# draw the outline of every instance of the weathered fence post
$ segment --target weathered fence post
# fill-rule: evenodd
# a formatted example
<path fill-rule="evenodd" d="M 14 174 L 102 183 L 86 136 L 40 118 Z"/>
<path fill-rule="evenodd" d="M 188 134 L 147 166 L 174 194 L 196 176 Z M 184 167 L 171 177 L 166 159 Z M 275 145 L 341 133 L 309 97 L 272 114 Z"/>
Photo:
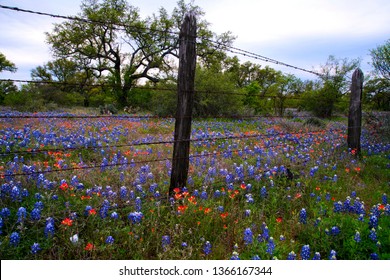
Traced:
<path fill-rule="evenodd" d="M 179 38 L 180 43 L 179 48 L 178 92 L 178 100 L 176 112 L 176 116 L 174 138 L 174 146 L 172 162 L 171 182 L 170 183 L 169 193 L 172 194 L 175 188 L 181 188 L 185 186 L 187 182 L 189 165 L 189 157 L 192 115 L 196 59 L 196 21 L 195 14 L 190 12 L 186 14 L 181 27 Z"/>
<path fill-rule="evenodd" d="M 348 138 L 347 140 L 348 144 L 348 148 L 352 150 L 356 155 L 360 154 L 361 145 L 360 144 L 361 131 L 362 113 L 362 108 L 361 103 L 363 87 L 363 73 L 359 68 L 354 71 L 352 78 L 351 90 L 349 111 L 348 126 Z"/>

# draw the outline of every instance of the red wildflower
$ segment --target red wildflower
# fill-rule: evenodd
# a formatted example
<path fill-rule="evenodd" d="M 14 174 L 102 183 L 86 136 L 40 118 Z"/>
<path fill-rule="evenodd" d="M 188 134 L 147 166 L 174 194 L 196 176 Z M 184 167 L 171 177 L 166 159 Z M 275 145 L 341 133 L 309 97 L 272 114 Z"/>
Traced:
<path fill-rule="evenodd" d="M 93 244 L 89 242 L 90 243 L 87 243 L 86 247 L 85 245 L 85 250 L 88 251 L 92 251 L 94 249 L 94 245 Z"/>
<path fill-rule="evenodd" d="M 180 188 L 174 188 L 173 190 L 176 194 L 179 193 L 180 193 Z"/>
<path fill-rule="evenodd" d="M 185 211 L 185 210 L 189 207 L 185 205 L 181 205 L 179 206 L 178 207 L 178 212 L 180 213 L 184 213 Z"/>
<path fill-rule="evenodd" d="M 224 212 L 226 213 L 221 213 L 220 215 L 222 219 L 224 219 L 228 216 L 228 212 Z"/>
<path fill-rule="evenodd" d="M 277 217 L 276 220 L 277 223 L 281 223 L 283 219 L 281 218 L 283 217 Z"/>
<path fill-rule="evenodd" d="M 69 218 L 65 218 L 61 223 L 62 224 L 70 227 L 72 224 L 73 222 L 74 221 Z"/>
<path fill-rule="evenodd" d="M 299 199 L 302 195 L 301 193 L 297 193 L 295 196 L 295 199 Z"/>
<path fill-rule="evenodd" d="M 66 191 L 69 187 L 67 183 L 65 182 L 61 184 L 59 188 L 64 191 Z"/>
<path fill-rule="evenodd" d="M 205 208 L 204 211 L 205 214 L 207 214 L 211 212 L 211 209 L 209 208 Z"/>
<path fill-rule="evenodd" d="M 89 215 L 96 215 L 96 213 L 97 213 L 95 209 L 90 209 L 89 211 Z"/>

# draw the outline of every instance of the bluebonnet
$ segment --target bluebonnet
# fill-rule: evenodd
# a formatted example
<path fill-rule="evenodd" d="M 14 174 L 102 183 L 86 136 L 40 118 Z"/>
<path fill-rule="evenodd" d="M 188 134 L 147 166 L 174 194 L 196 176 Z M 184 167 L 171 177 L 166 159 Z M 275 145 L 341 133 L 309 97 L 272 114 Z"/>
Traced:
<path fill-rule="evenodd" d="M 108 236 L 105 241 L 106 244 L 113 244 L 114 242 L 114 238 L 112 236 Z"/>
<path fill-rule="evenodd" d="M 288 254 L 287 259 L 288 260 L 295 260 L 296 258 L 296 253 L 293 251 L 292 251 Z"/>
<path fill-rule="evenodd" d="M 339 234 L 340 233 L 340 229 L 336 226 L 333 226 L 331 229 L 331 235 L 335 236 Z"/>
<path fill-rule="evenodd" d="M 14 232 L 12 233 L 11 233 L 9 242 L 10 244 L 11 245 L 16 247 L 16 245 L 17 247 L 20 241 L 20 237 L 19 233 L 15 232 Z"/>
<path fill-rule="evenodd" d="M 267 196 L 267 190 L 265 186 L 263 186 L 260 191 L 260 194 L 262 198 L 268 197 Z"/>
<path fill-rule="evenodd" d="M 185 248 L 189 246 L 188 245 L 186 242 L 182 242 L 181 245 L 184 249 Z"/>
<path fill-rule="evenodd" d="M 10 194 L 12 201 L 15 201 L 19 199 L 20 197 L 20 188 L 17 186 L 13 186 Z"/>
<path fill-rule="evenodd" d="M 39 250 L 40 251 L 41 249 L 39 243 L 33 243 L 33 245 L 31 247 L 31 253 L 33 254 L 37 254 Z"/>
<path fill-rule="evenodd" d="M 318 226 L 321 221 L 321 219 L 322 218 L 318 217 L 315 222 L 314 225 L 314 226 Z"/>
<path fill-rule="evenodd" d="M 358 231 L 356 231 L 354 238 L 355 242 L 359 243 L 361 240 L 360 232 Z"/>
<path fill-rule="evenodd" d="M 115 212 L 112 212 L 110 216 L 112 220 L 113 219 L 115 220 L 118 219 L 119 216 L 118 216 L 117 212 L 113 211 Z"/>
<path fill-rule="evenodd" d="M 2 234 L 3 220 L 0 216 L 0 234 Z"/>
<path fill-rule="evenodd" d="M 44 233 L 46 237 L 50 237 L 54 236 L 55 227 L 54 226 L 54 219 L 50 217 L 46 219 L 46 223 L 44 231 Z"/>
<path fill-rule="evenodd" d="M 382 198 L 382 204 L 385 205 L 389 202 L 388 201 L 387 194 L 385 193 L 383 193 Z"/>
<path fill-rule="evenodd" d="M 239 254 L 237 252 L 233 252 L 231 257 L 230 260 L 240 260 Z"/>
<path fill-rule="evenodd" d="M 370 255 L 370 259 L 375 260 L 379 260 L 379 257 L 377 253 L 371 253 Z"/>
<path fill-rule="evenodd" d="M 279 240 L 281 241 L 285 241 L 285 239 L 286 239 L 284 235 L 280 235 Z"/>
<path fill-rule="evenodd" d="M 299 215 L 299 219 L 300 223 L 305 224 L 307 223 L 307 213 L 305 208 L 302 208 Z"/>
<path fill-rule="evenodd" d="M 42 201 L 38 201 L 34 204 L 34 208 L 39 208 L 37 209 L 43 210 L 44 206 L 43 202 Z"/>
<path fill-rule="evenodd" d="M 8 218 L 11 214 L 10 210 L 9 209 L 5 207 L 6 208 L 2 208 L 0 212 L 0 216 L 3 218 Z"/>
<path fill-rule="evenodd" d="M 141 212 L 142 204 L 141 198 L 139 197 L 138 196 L 135 200 L 135 211 L 137 212 Z"/>
<path fill-rule="evenodd" d="M 334 203 L 334 207 L 333 211 L 336 213 L 342 212 L 343 208 L 343 205 L 341 201 L 336 202 Z"/>
<path fill-rule="evenodd" d="M 219 198 L 221 195 L 221 191 L 219 190 L 217 190 L 215 191 L 213 196 L 215 197 L 213 198 Z"/>
<path fill-rule="evenodd" d="M 209 241 L 206 241 L 203 247 L 203 251 L 205 255 L 209 255 L 211 252 L 212 245 L 211 244 Z"/>
<path fill-rule="evenodd" d="M 252 244 L 253 240 L 253 234 L 250 228 L 246 228 L 244 232 L 244 238 L 243 236 L 244 242 L 246 245 L 251 244 Z"/>
<path fill-rule="evenodd" d="M 170 237 L 169 235 L 166 235 L 162 236 L 162 246 L 164 251 L 166 251 L 168 246 L 169 246 L 171 242 Z"/>
<path fill-rule="evenodd" d="M 314 260 L 320 260 L 321 258 L 321 256 L 319 252 L 315 252 L 313 259 Z"/>
<path fill-rule="evenodd" d="M 271 255 L 273 255 L 273 253 L 275 249 L 275 244 L 273 238 L 274 237 L 270 237 L 267 244 L 266 252 L 270 254 Z"/>
<path fill-rule="evenodd" d="M 246 217 L 249 217 L 251 213 L 251 210 L 250 209 L 246 209 L 244 213 L 245 218 Z"/>
<path fill-rule="evenodd" d="M 206 191 L 202 191 L 201 195 L 200 196 L 201 199 L 206 200 L 208 199 L 208 195 Z"/>
<path fill-rule="evenodd" d="M 18 210 L 17 215 L 18 219 L 17 220 L 18 223 L 22 223 L 26 218 L 27 213 L 26 208 L 22 207 L 21 206 Z"/>
<path fill-rule="evenodd" d="M 371 212 L 369 219 L 369 226 L 372 228 L 377 228 L 378 226 L 378 216 L 372 213 Z"/>
<path fill-rule="evenodd" d="M 337 254 L 335 250 L 331 250 L 329 257 L 329 260 L 336 260 L 337 258 L 336 259 L 336 254 Z"/>
<path fill-rule="evenodd" d="M 41 210 L 37 208 L 34 208 L 31 212 L 30 214 L 31 220 L 36 221 L 40 220 L 41 216 Z"/>
<path fill-rule="evenodd" d="M 90 215 L 89 214 L 89 211 L 93 209 L 92 206 L 88 205 L 85 207 L 84 214 L 86 216 Z"/>
<path fill-rule="evenodd" d="M 261 260 L 261 258 L 257 255 L 256 255 L 252 257 L 251 260 Z"/>
<path fill-rule="evenodd" d="M 370 239 L 376 242 L 377 240 L 377 234 L 375 228 L 373 228 L 370 230 L 369 237 Z"/>
<path fill-rule="evenodd" d="M 303 245 L 301 251 L 301 256 L 302 260 L 309 260 L 310 258 L 310 246 L 308 245 Z"/>
<path fill-rule="evenodd" d="M 251 194 L 249 193 L 247 194 L 246 195 L 246 202 L 250 204 L 254 203 L 254 200 Z"/>
<path fill-rule="evenodd" d="M 127 199 L 128 191 L 126 187 L 124 186 L 123 185 L 120 189 L 120 198 L 123 199 Z"/>
<path fill-rule="evenodd" d="M 219 206 L 218 205 L 217 210 L 222 213 L 224 210 L 224 206 Z"/>
<path fill-rule="evenodd" d="M 141 212 L 132 212 L 128 215 L 128 219 L 132 221 L 133 224 L 137 224 L 141 223 L 143 217 L 143 213 Z"/>
<path fill-rule="evenodd" d="M 35 193 L 35 197 L 38 201 L 41 200 L 42 196 L 40 193 Z"/>
<path fill-rule="evenodd" d="M 52 200 L 58 200 L 58 195 L 53 194 L 55 195 L 52 196 Z"/>

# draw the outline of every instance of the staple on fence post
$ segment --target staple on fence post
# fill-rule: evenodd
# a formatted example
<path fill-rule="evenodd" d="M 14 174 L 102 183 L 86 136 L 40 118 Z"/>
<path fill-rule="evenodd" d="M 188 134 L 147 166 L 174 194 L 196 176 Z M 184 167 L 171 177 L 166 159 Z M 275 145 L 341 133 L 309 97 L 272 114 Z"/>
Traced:
<path fill-rule="evenodd" d="M 349 113 L 348 124 L 348 140 L 347 138 L 348 147 L 354 154 L 359 155 L 360 153 L 361 146 L 360 142 L 361 132 L 362 112 L 362 108 L 361 104 L 363 87 L 363 77 L 364 79 L 363 73 L 358 67 L 354 72 L 352 76 L 351 92 L 350 99 Z"/>
<path fill-rule="evenodd" d="M 175 188 L 181 188 L 185 186 L 187 182 L 189 165 L 189 157 L 192 115 L 196 59 L 196 21 L 195 14 L 191 12 L 186 14 L 181 27 L 179 38 L 179 59 L 177 103 L 174 139 L 174 147 L 172 160 L 171 183 L 170 181 L 169 193 L 172 194 Z"/>

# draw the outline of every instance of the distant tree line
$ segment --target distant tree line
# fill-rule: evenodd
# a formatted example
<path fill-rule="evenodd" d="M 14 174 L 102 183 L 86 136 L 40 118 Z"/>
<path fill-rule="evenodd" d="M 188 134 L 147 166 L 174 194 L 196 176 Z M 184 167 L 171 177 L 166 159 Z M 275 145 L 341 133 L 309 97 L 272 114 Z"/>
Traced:
<path fill-rule="evenodd" d="M 339 59 L 331 55 L 318 71 L 321 75 L 315 80 L 302 80 L 291 74 L 285 74 L 270 67 L 248 62 L 241 63 L 238 58 L 228 56 L 224 46 L 231 46 L 236 38 L 229 32 L 217 35 L 211 31 L 209 23 L 203 19 L 204 13 L 201 8 L 180 0 L 170 15 L 163 7 L 158 13 L 142 19 L 138 8 L 131 6 L 124 0 L 83 0 L 79 17 L 87 20 L 82 21 L 70 20 L 54 25 L 52 32 L 46 34 L 47 42 L 51 47 L 53 60 L 30 71 L 33 82 L 19 88 L 12 82 L 0 82 L 0 105 L 10 106 L 23 110 L 48 110 L 66 106 L 76 106 L 95 107 L 112 105 L 119 109 L 130 108 L 132 112 L 145 111 L 163 116 L 174 115 L 176 103 L 176 86 L 178 47 L 178 34 L 184 14 L 193 10 L 197 16 L 198 26 L 197 36 L 202 39 L 197 42 L 198 61 L 196 70 L 194 114 L 204 116 L 275 114 L 284 116 L 287 108 L 312 111 L 318 117 L 328 118 L 338 111 L 345 111 L 348 106 L 351 73 L 360 65 L 360 59 Z M 367 109 L 390 111 L 390 39 L 385 44 L 370 51 L 375 72 L 365 78 L 363 105 Z M 17 67 L 0 52 L 0 71 L 17 71 Z"/>

